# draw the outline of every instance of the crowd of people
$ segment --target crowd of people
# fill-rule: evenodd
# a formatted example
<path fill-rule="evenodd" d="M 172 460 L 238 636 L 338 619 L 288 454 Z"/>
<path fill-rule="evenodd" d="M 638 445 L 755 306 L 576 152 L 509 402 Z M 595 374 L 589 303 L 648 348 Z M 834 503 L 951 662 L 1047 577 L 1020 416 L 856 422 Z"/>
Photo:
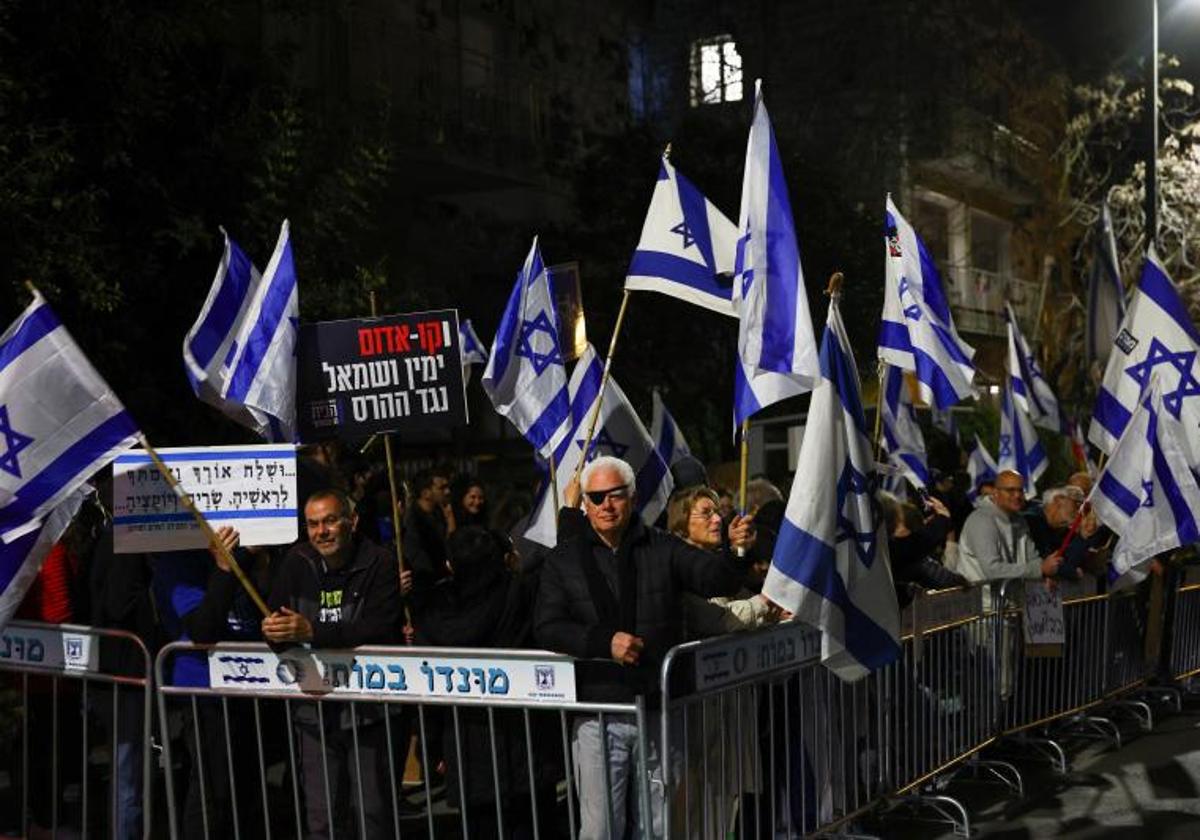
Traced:
<path fill-rule="evenodd" d="M 125 629 L 140 636 L 151 650 L 175 638 L 204 643 L 251 641 L 334 649 L 381 645 L 548 649 L 575 657 L 577 696 L 586 702 L 656 703 L 665 653 L 682 641 L 755 628 L 790 616 L 760 593 L 786 506 L 780 489 L 761 477 L 748 482 L 745 512 L 737 512 L 728 491 L 710 485 L 702 464 L 688 457 L 671 467 L 676 486 L 661 520 L 652 527 L 636 515 L 636 478 L 627 462 L 599 456 L 584 468 L 579 484 L 565 488 L 555 549 L 523 541 L 520 524 L 489 513 L 487 488 L 478 480 L 435 465 L 402 482 L 395 503 L 380 466 L 340 458 L 333 447 L 312 447 L 302 451 L 298 473 L 304 515 L 296 544 L 277 548 L 243 547 L 235 530 L 221 527 L 210 550 L 143 556 L 113 554 L 111 528 L 97 503 L 52 553 L 18 616 Z M 555 732 L 533 735 L 519 712 L 464 709 L 451 722 L 435 709 L 418 717 L 410 707 L 294 702 L 289 720 L 295 747 L 267 746 L 265 751 L 292 749 L 305 837 L 364 830 L 369 837 L 391 832 L 397 794 L 395 775 L 416 736 L 428 770 L 425 791 L 445 783 L 447 802 L 468 813 L 472 836 L 519 836 L 531 836 L 537 820 L 545 837 L 564 829 L 557 784 L 569 771 L 577 795 L 580 838 L 620 837 L 649 820 L 657 835 L 664 810 L 659 731 L 641 734 L 631 718 L 578 716 L 569 725 L 571 767 L 567 768 Z M 903 607 L 916 591 L 1007 579 L 1073 579 L 1092 574 L 1103 588 L 1106 551 L 1114 540 L 1089 513 L 1072 529 L 1089 486 L 1084 472 L 1027 505 L 1023 478 L 1003 471 L 970 503 L 963 476 L 938 474 L 913 503 L 879 492 L 897 598 Z M 181 739 L 188 761 L 179 781 L 185 837 L 231 833 L 235 818 L 241 825 L 262 817 L 255 765 L 228 753 L 227 744 L 263 741 L 254 716 L 228 714 L 217 701 L 200 701 L 185 714 Z M 119 837 L 140 834 L 142 768 L 135 748 L 121 751 L 116 779 Z M 179 655 L 171 661 L 171 684 L 207 685 L 206 661 Z M 142 724 L 140 704 L 127 702 L 114 741 L 125 748 L 136 742 Z M 263 618 L 229 566 L 227 550 L 265 597 L 271 615 Z M 635 769 L 643 759 L 651 775 L 649 814 L 642 811 Z M 396 539 L 400 540 L 405 571 L 397 570 Z"/>

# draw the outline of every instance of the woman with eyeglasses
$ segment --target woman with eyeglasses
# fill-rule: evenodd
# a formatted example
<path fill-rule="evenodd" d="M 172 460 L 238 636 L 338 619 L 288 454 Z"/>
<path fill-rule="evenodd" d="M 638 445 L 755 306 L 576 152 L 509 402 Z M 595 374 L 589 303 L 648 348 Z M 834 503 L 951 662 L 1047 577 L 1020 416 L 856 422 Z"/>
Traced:
<path fill-rule="evenodd" d="M 684 615 L 684 638 L 700 638 L 748 629 L 779 620 L 781 612 L 762 595 L 754 595 L 746 590 L 733 598 L 720 597 L 707 600 L 685 594 Z M 700 486 L 676 491 L 667 504 L 667 529 L 691 545 L 715 552 L 721 550 L 724 524 L 720 511 L 720 501 L 716 491 Z M 729 544 L 733 548 L 751 548 L 756 538 L 752 517 L 735 515 L 730 521 L 728 529 Z"/>

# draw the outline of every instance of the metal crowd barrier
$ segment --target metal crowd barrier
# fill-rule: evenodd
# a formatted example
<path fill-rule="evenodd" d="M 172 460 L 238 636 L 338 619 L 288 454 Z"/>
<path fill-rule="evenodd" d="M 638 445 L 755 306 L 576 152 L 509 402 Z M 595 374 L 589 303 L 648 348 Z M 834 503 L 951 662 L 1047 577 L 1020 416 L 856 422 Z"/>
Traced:
<path fill-rule="evenodd" d="M 1176 682 L 1188 684 L 1200 673 L 1200 567 L 1190 566 L 1181 570 L 1179 586 L 1174 592 L 1173 613 L 1171 623 L 1171 638 L 1167 641 L 1168 658 L 1167 662 L 1169 674 Z"/>
<path fill-rule="evenodd" d="M 143 642 L 134 633 L 90 627 L 11 621 L 0 635 L 0 708 L 6 710 L 0 729 L 5 779 L 9 782 L 0 791 L 0 814 L 4 827 L 29 837 L 32 832 L 118 838 L 148 837 L 152 834 L 151 757 L 151 658 Z"/>
<path fill-rule="evenodd" d="M 582 814 L 575 801 L 580 769 L 572 773 L 577 738 L 631 741 L 637 767 L 625 792 L 605 784 L 603 803 L 588 803 L 607 825 L 598 835 L 620 836 L 623 832 L 611 823 L 625 793 L 644 814 L 654 794 L 650 777 L 656 749 L 644 704 L 585 703 L 575 698 L 575 660 L 543 651 L 368 647 L 345 651 L 313 651 L 299 646 L 276 651 L 261 644 L 197 645 L 176 642 L 162 649 L 156 663 L 160 726 L 169 775 L 166 786 L 171 837 L 382 836 L 508 837 L 521 831 L 532 837 L 580 836 Z M 590 767 L 595 774 L 608 770 L 608 752 L 602 750 L 604 768 Z M 642 834 L 651 836 L 651 822 L 643 821 Z"/>

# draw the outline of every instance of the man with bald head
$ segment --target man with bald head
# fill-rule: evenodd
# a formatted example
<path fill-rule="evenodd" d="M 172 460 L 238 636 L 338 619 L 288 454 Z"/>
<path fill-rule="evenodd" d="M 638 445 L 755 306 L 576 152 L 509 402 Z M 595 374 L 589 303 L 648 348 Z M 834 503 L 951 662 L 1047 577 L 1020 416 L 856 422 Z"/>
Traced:
<path fill-rule="evenodd" d="M 640 694 L 657 704 L 659 667 L 666 652 L 680 641 L 682 594 L 688 591 L 704 598 L 736 594 L 742 577 L 729 554 L 698 549 L 659 529 L 646 526 L 636 515 L 636 478 L 629 464 L 614 457 L 599 457 L 584 469 L 581 482 L 587 526 L 561 540 L 543 566 L 534 619 L 534 633 L 538 644 L 583 660 L 576 665 L 576 685 L 581 701 L 630 703 Z M 633 802 L 638 835 L 647 820 L 639 802 L 637 773 L 639 733 L 632 717 L 607 716 L 603 733 L 596 718 L 578 718 L 573 725 L 574 770 L 580 799 L 580 839 L 626 836 L 626 803 Z M 662 834 L 663 794 L 657 728 L 645 733 L 648 746 L 646 760 L 651 776 L 650 826 L 654 837 Z M 605 774 L 605 750 L 610 768 Z M 612 812 L 605 806 L 611 796 Z"/>
<path fill-rule="evenodd" d="M 1055 576 L 1062 562 L 1061 554 L 1055 552 L 1043 557 L 1039 555 L 1021 511 L 1025 505 L 1025 487 L 1023 478 L 1015 471 L 1005 470 L 997 475 L 992 496 L 980 499 L 975 510 L 967 517 L 959 543 L 959 565 L 957 571 L 972 582 L 987 582 L 1015 578 L 1035 580 Z"/>

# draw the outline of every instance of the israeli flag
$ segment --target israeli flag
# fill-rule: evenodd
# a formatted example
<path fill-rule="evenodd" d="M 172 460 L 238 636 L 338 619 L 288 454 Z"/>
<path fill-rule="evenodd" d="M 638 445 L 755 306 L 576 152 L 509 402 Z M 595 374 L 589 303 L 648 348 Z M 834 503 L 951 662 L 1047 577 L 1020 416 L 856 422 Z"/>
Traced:
<path fill-rule="evenodd" d="M 939 409 L 935 407 L 931 407 L 930 412 L 932 425 L 953 439 L 956 445 L 960 445 L 960 435 L 952 409 Z"/>
<path fill-rule="evenodd" d="M 1125 293 L 1120 274 L 1120 266 L 1110 209 L 1106 199 L 1102 204 L 1094 232 L 1094 253 L 1088 280 L 1086 335 L 1086 348 L 1089 365 L 1093 362 L 1105 363 L 1125 316 Z"/>
<path fill-rule="evenodd" d="M 186 372 L 197 396 L 270 442 L 292 442 L 296 440 L 295 385 L 295 361 L 297 330 L 299 325 L 298 288 L 290 240 L 289 223 L 285 220 L 267 269 L 261 276 L 235 242 L 222 230 L 225 242 L 223 256 L 201 313 L 184 340 L 183 353 Z"/>
<path fill-rule="evenodd" d="M 905 379 L 903 370 L 887 364 L 881 384 L 882 402 L 882 428 L 889 461 L 915 488 L 926 488 L 930 478 L 925 445 Z"/>
<path fill-rule="evenodd" d="M 678 425 L 666 407 L 657 388 L 652 391 L 653 408 L 651 430 L 651 437 L 659 454 L 669 467 L 681 459 L 691 455 L 691 451 Z"/>
<path fill-rule="evenodd" d="M 470 381 L 471 366 L 475 364 L 486 364 L 488 360 L 488 353 L 475 331 L 470 319 L 464 319 L 459 325 L 461 356 L 464 385 Z"/>
<path fill-rule="evenodd" d="M 1003 389 L 1001 402 L 999 448 L 997 463 L 998 472 L 1013 471 L 1024 479 L 1026 498 L 1033 498 L 1036 494 L 1035 483 L 1048 467 L 1048 458 L 1029 417 L 1014 400 L 1010 387 L 1007 383 Z"/>
<path fill-rule="evenodd" d="M 610 375 L 606 387 L 596 428 L 585 460 L 590 461 L 599 455 L 611 455 L 625 460 L 633 468 L 636 478 L 635 510 L 647 525 L 654 523 L 665 509 L 674 485 L 666 462 L 660 455 L 653 440 L 620 387 Z M 583 454 L 583 447 L 602 380 L 604 365 L 589 343 L 577 362 L 570 380 L 570 433 L 557 444 L 554 461 L 558 488 L 561 493 L 573 477 Z M 546 481 L 535 503 L 525 536 L 532 541 L 552 548 L 556 543 L 556 521 L 559 503 L 553 496 Z"/>
<path fill-rule="evenodd" d="M 733 295 L 740 318 L 738 348 L 741 369 L 735 373 L 735 429 L 753 413 L 781 399 L 812 390 L 820 375 L 820 371 L 791 209 L 781 160 L 758 80 L 754 116 L 748 140 L 744 172 Z"/>
<path fill-rule="evenodd" d="M 22 602 L 50 550 L 62 537 L 78 512 L 86 496 L 95 491 L 84 483 L 65 498 L 33 529 L 10 542 L 0 542 L 0 632 L 4 629 Z"/>
<path fill-rule="evenodd" d="M 1019 407 L 1028 414 L 1034 425 L 1059 433 L 1066 432 L 1065 418 L 1060 411 L 1058 401 L 1021 332 L 1011 305 L 1006 303 L 1006 317 L 1008 324 L 1008 356 L 1009 382 L 1013 397 Z"/>
<path fill-rule="evenodd" d="M 1089 440 L 1105 453 L 1111 454 L 1131 418 L 1138 401 L 1151 376 L 1157 374 L 1162 380 L 1164 406 L 1172 417 L 1194 431 L 1200 425 L 1200 367 L 1196 359 L 1200 350 L 1200 338 L 1174 285 L 1151 248 L 1147 255 L 1141 276 L 1108 359 L 1089 430 Z M 1195 468 L 1200 465 L 1200 445 L 1188 439 L 1189 463 Z"/>
<path fill-rule="evenodd" d="M 880 360 L 916 374 L 923 402 L 944 410 L 974 394 L 972 382 L 976 370 L 972 361 L 975 351 L 960 338 L 954 326 L 948 301 L 933 259 L 912 227 L 899 212 L 889 194 L 886 200 L 885 225 L 885 263 L 886 273 L 883 311 L 878 343 L 878 356 Z"/>
<path fill-rule="evenodd" d="M 835 295 L 831 302 L 820 354 L 821 379 L 813 393 L 794 483 L 762 593 L 822 632 L 823 662 L 843 679 L 856 679 L 895 660 L 899 652 L 899 613 L 887 556 L 887 535 L 873 498 L 874 461 L 860 396 L 857 369 L 842 323 Z"/>
<path fill-rule="evenodd" d="M 995 482 L 997 475 L 997 464 L 985 447 L 979 437 L 975 435 L 973 444 L 968 453 L 967 470 L 971 486 L 967 493 L 967 498 L 972 504 L 976 503 L 980 495 L 982 485 L 987 482 Z"/>
<path fill-rule="evenodd" d="M 736 317 L 731 295 L 734 258 L 738 237 L 738 228 L 723 214 L 687 179 L 675 170 L 665 153 L 639 242 L 628 271 L 624 289 L 660 292 L 728 316 Z"/>
<path fill-rule="evenodd" d="M 1200 542 L 1200 488 L 1188 461 L 1184 427 L 1174 417 L 1167 403 L 1166 391 L 1160 374 L 1154 373 L 1147 391 L 1137 405 L 1091 496 L 1093 508 L 1100 519 L 1121 537 L 1110 561 L 1117 576 L 1123 575 L 1161 553 Z"/>
<path fill-rule="evenodd" d="M 40 294 L 34 292 L 34 300 L 0 338 L 0 538 L 7 544 L 39 528 L 44 519 L 86 481 L 137 441 L 139 433 L 133 419 L 74 342 Z"/>
<path fill-rule="evenodd" d="M 569 405 L 565 367 L 560 347 L 558 323 L 551 280 L 543 262 L 536 236 L 515 283 L 494 339 L 482 383 L 497 412 L 508 419 L 544 458 L 548 455 L 565 434 Z"/>

